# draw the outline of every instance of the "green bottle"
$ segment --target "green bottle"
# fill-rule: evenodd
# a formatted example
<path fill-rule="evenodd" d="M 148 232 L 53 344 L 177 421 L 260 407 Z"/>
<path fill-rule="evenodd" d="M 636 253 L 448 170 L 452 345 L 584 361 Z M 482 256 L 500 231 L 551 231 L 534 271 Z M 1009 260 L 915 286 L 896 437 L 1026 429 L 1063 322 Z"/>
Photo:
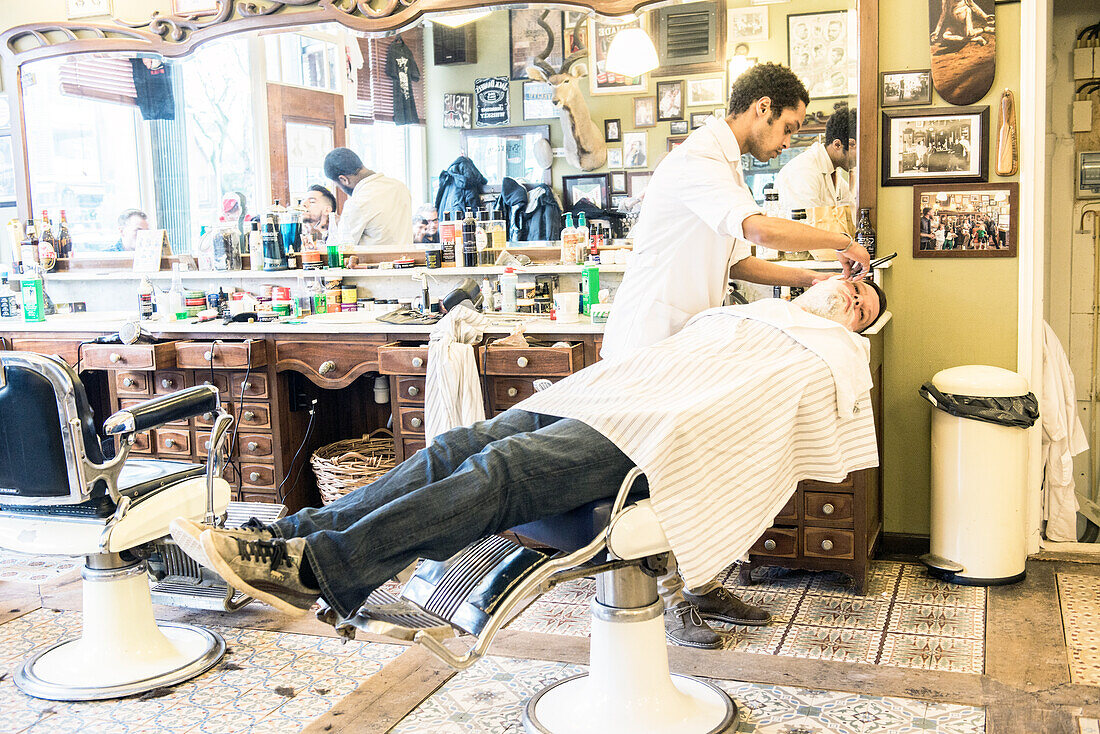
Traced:
<path fill-rule="evenodd" d="M 43 281 L 35 266 L 26 266 L 21 281 L 21 288 L 23 304 L 23 314 L 25 322 L 45 322 L 45 298 Z"/>
<path fill-rule="evenodd" d="M 588 264 L 582 269 L 581 284 L 581 290 L 583 313 L 590 316 L 591 310 L 591 305 L 599 302 L 598 291 L 599 293 L 599 266 L 596 264 Z"/>

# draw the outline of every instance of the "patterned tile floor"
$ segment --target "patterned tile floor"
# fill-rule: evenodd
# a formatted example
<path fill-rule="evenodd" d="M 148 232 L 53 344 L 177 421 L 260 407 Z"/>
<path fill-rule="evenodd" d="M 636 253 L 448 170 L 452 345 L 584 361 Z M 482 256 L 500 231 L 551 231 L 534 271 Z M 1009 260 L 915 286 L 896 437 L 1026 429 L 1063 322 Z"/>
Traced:
<path fill-rule="evenodd" d="M 1090 576 L 1058 573 L 1057 578 L 1060 601 L 1072 682 L 1080 684 L 1100 685 L 1100 587 L 1095 576 Z"/>
<path fill-rule="evenodd" d="M 928 577 L 923 566 L 885 561 L 873 562 L 865 596 L 859 596 L 843 583 L 844 576 L 829 572 L 816 573 L 772 568 L 756 570 L 752 586 L 741 586 L 735 566 L 728 569 L 719 579 L 744 600 L 772 611 L 774 623 L 760 628 L 715 625 L 727 634 L 725 647 L 745 652 L 968 673 L 984 673 L 985 589 L 945 583 Z M 554 634 L 588 636 L 588 604 L 595 592 L 595 580 L 584 579 L 559 586 L 535 602 L 510 625 L 511 629 Z"/>
<path fill-rule="evenodd" d="M 47 556 L 27 555 L 5 550 L 0 553 L 0 581 L 6 581 L 31 584 L 39 584 L 59 581 L 78 576 L 83 564 L 83 558 L 76 558 L 65 556 Z"/>
<path fill-rule="evenodd" d="M 248 732 L 253 734 L 298 732 L 405 650 L 404 646 L 355 642 L 344 643 L 332 638 L 254 630 L 214 627 L 225 639 L 228 651 L 222 662 L 200 677 L 167 690 L 124 700 L 63 704 L 35 699 L 20 692 L 12 682 L 12 673 L 33 650 L 79 634 L 81 620 L 78 613 L 40 609 L 0 625 L 0 668 L 5 674 L 0 681 L 0 733 L 50 734 L 107 732 L 129 734 L 148 732 L 231 734 Z"/>
<path fill-rule="evenodd" d="M 713 681 L 730 693 L 741 711 L 741 722 L 737 731 L 764 734 L 892 734 L 906 732 L 939 732 L 945 734 L 976 734 L 985 730 L 984 709 L 912 699 L 873 696 L 717 680 Z M 548 683 L 584 670 L 580 665 L 489 657 L 453 678 L 391 730 L 389 734 L 518 734 L 522 732 L 521 716 L 526 700 Z"/>

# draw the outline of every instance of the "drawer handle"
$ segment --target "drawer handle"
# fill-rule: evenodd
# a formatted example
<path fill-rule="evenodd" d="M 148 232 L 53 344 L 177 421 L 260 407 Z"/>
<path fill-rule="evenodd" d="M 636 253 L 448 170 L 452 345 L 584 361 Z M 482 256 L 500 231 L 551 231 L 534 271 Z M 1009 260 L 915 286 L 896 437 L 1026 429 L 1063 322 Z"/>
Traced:
<path fill-rule="evenodd" d="M 204 352 L 203 357 L 207 362 L 211 362 L 213 358 L 213 352 L 208 350 Z"/>
<path fill-rule="evenodd" d="M 776 548 L 776 543 L 774 539 L 767 539 L 764 543 L 764 549 L 770 551 L 774 551 Z"/>
<path fill-rule="evenodd" d="M 161 386 L 166 389 L 171 387 L 175 384 L 173 379 L 165 378 L 161 382 Z"/>
<path fill-rule="evenodd" d="M 521 368 L 525 367 L 529 364 L 529 360 L 525 357 L 522 356 L 517 359 L 517 366 Z"/>
<path fill-rule="evenodd" d="M 411 363 L 414 368 L 420 368 L 424 366 L 424 359 L 418 356 L 412 358 Z"/>
<path fill-rule="evenodd" d="M 246 391 L 251 389 L 252 387 L 252 383 L 250 382 L 243 382 L 242 385 L 242 390 Z"/>
<path fill-rule="evenodd" d="M 319 370 L 319 374 L 324 375 L 332 371 L 336 368 L 336 363 L 332 360 L 327 360 L 320 365 Z"/>
<path fill-rule="evenodd" d="M 119 362 L 122 358 L 120 354 L 116 353 L 110 353 L 109 358 L 110 362 L 115 363 Z"/>
<path fill-rule="evenodd" d="M 209 451 L 211 445 L 209 440 L 206 440 L 204 443 L 204 448 Z"/>
<path fill-rule="evenodd" d="M 410 421 L 410 425 L 414 428 L 421 428 L 423 421 L 418 417 L 413 417 Z"/>
<path fill-rule="evenodd" d="M 208 386 L 213 386 L 213 383 L 209 380 L 205 380 L 203 383 L 203 385 Z"/>
<path fill-rule="evenodd" d="M 247 447 L 249 451 L 254 452 L 259 448 L 259 444 L 254 441 L 247 443 Z"/>
<path fill-rule="evenodd" d="M 176 443 L 175 439 L 170 438 L 166 438 L 164 443 L 166 448 L 171 448 L 175 447 Z"/>
<path fill-rule="evenodd" d="M 245 411 L 242 418 L 246 421 L 251 422 L 255 421 L 256 417 L 254 411 Z"/>
<path fill-rule="evenodd" d="M 828 539 L 824 539 L 821 543 L 822 550 L 826 551 L 830 551 L 834 548 L 834 544 L 832 540 Z"/>
<path fill-rule="evenodd" d="M 410 386 L 407 391 L 408 395 L 416 397 L 415 396 L 419 395 L 420 391 L 418 387 L 414 386 Z"/>
<path fill-rule="evenodd" d="M 212 421 L 214 416 L 212 412 L 207 412 L 202 415 L 202 419 L 207 422 L 208 422 Z"/>
<path fill-rule="evenodd" d="M 255 471 L 254 471 L 249 474 L 249 480 L 253 482 L 259 481 L 260 477 L 260 473 Z"/>
<path fill-rule="evenodd" d="M 826 503 L 821 507 L 823 515 L 832 515 L 835 511 L 835 506 L 831 503 Z"/>
<path fill-rule="evenodd" d="M 136 381 L 132 378 L 128 377 L 123 379 L 123 385 L 126 387 L 133 387 L 136 385 Z"/>
<path fill-rule="evenodd" d="M 509 387 L 507 391 L 507 395 L 510 397 L 514 397 L 519 394 L 518 393 L 518 389 L 514 387 Z"/>

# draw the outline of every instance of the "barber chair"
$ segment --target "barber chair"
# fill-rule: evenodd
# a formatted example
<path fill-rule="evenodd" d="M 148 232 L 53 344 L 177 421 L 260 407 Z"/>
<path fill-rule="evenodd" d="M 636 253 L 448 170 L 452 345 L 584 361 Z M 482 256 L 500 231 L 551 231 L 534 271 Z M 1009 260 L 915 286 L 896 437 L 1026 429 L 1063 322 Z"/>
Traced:
<path fill-rule="evenodd" d="M 564 552 L 553 558 L 495 536 L 482 540 L 443 562 L 424 561 L 402 592 L 402 600 L 377 590 L 351 619 L 336 619 L 333 611 L 323 607 L 318 616 L 349 638 L 358 629 L 417 641 L 454 669 L 465 669 L 483 656 L 497 633 L 523 603 L 565 581 L 596 574 L 598 592 L 593 602 L 589 671 L 551 684 L 528 701 L 523 719 L 527 734 L 714 734 L 736 730 L 739 717 L 734 701 L 717 686 L 690 676 L 670 673 L 661 601 L 655 578 L 666 570 L 669 546 L 648 499 L 637 499 L 628 505 L 629 492 L 642 471 L 634 468 L 624 480 L 614 501 L 601 500 L 558 516 L 515 528 L 516 532 Z M 459 632 L 475 635 L 475 643 L 460 655 L 441 641 Z"/>
<path fill-rule="evenodd" d="M 83 629 L 80 638 L 58 643 L 28 659 L 15 675 L 15 685 L 31 696 L 64 702 L 123 697 L 184 681 L 205 672 L 222 658 L 226 644 L 216 633 L 190 625 L 155 621 L 145 563 L 155 541 L 167 534 L 169 522 L 180 515 L 215 523 L 229 502 L 229 485 L 219 476 L 220 460 L 233 418 L 221 410 L 217 388 L 197 386 L 149 400 L 110 416 L 103 425 L 106 436 L 120 441 L 114 458 L 105 458 L 82 383 L 75 371 L 59 359 L 25 352 L 0 352 L 0 548 L 31 554 L 83 556 Z M 207 464 L 127 459 L 136 433 L 208 412 L 216 412 Z"/>

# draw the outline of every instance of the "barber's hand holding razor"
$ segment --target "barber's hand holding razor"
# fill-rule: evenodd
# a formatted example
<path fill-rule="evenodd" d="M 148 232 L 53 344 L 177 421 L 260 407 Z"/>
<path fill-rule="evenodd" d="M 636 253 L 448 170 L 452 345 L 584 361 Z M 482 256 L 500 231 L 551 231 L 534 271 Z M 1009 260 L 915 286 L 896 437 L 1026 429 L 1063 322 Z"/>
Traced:
<path fill-rule="evenodd" d="M 845 235 L 849 240 L 846 246 L 837 249 L 837 258 L 843 269 L 843 278 L 854 280 L 860 280 L 866 277 L 870 270 L 870 256 L 865 248 L 848 235 Z"/>

